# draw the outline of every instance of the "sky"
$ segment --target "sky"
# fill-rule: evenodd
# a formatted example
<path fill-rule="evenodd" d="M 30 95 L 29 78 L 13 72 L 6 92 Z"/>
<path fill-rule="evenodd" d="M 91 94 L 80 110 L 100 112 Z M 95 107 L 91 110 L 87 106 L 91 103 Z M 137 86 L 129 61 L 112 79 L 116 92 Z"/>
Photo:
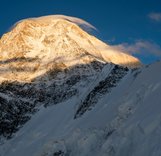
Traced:
<path fill-rule="evenodd" d="M 148 64 L 160 59 L 161 59 L 161 0 L 1 0 L 0 9 L 0 19 L 1 23 L 0 28 L 0 36 L 9 30 L 10 27 L 19 20 L 31 17 L 37 17 L 47 15 L 53 15 L 58 14 L 72 16 L 80 18 L 88 22 L 98 29 L 92 33 L 105 42 L 113 46 L 114 47 L 131 54 L 139 58 L 143 63 Z"/>

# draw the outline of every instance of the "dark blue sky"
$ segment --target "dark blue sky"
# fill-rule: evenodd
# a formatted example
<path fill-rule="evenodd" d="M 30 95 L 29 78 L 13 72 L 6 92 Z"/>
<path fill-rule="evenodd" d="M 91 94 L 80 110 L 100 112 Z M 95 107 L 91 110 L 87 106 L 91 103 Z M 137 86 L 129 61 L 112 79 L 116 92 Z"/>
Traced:
<path fill-rule="evenodd" d="M 108 43 L 118 45 L 122 48 L 127 49 L 131 53 L 138 56 L 144 63 L 149 63 L 161 57 L 161 0 L 92 0 L 30 0 L 4 0 L 0 5 L 1 24 L 0 29 L 0 35 L 7 31 L 14 23 L 24 18 L 40 16 L 54 14 L 61 14 L 78 17 L 83 19 L 87 21 L 93 25 L 97 28 L 99 32 L 97 33 L 98 37 Z M 137 50 L 137 53 L 134 51 Z"/>

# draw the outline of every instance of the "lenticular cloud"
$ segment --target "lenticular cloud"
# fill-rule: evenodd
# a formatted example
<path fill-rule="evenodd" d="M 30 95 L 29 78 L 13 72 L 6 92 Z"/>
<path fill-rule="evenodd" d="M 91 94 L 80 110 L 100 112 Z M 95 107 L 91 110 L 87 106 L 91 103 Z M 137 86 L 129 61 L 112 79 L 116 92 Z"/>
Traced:
<path fill-rule="evenodd" d="M 28 19 L 41 20 L 59 19 L 63 19 L 71 22 L 76 24 L 86 31 L 89 32 L 93 30 L 97 30 L 94 26 L 82 19 L 74 17 L 63 15 L 49 15 L 47 16 L 38 17 L 28 18 Z M 23 20 L 20 20 L 11 27 L 10 27 L 9 31 L 16 27 L 17 25 L 18 24 L 23 21 Z M 25 18 L 24 21 L 25 20 L 26 20 Z"/>
<path fill-rule="evenodd" d="M 42 18 L 46 19 L 50 19 L 48 18 L 53 19 L 64 19 L 69 21 L 78 25 L 82 28 L 86 30 L 86 31 L 97 30 L 94 26 L 82 19 L 74 17 L 63 15 L 51 15 L 47 16 L 43 16 L 39 18 L 44 19 Z"/>

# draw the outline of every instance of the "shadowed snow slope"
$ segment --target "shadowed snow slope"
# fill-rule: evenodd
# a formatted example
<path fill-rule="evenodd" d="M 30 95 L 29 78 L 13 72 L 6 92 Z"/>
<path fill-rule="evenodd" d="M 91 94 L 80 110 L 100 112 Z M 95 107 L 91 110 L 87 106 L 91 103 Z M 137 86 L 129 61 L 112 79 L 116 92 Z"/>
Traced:
<path fill-rule="evenodd" d="M 121 65 L 131 67 L 137 67 L 141 65 L 140 61 L 132 56 L 123 53 L 115 50 L 111 46 L 107 45 L 93 36 L 90 35 L 80 28 L 77 24 L 82 24 L 89 27 L 93 27 L 89 24 L 80 19 L 64 16 L 43 16 L 45 17 L 27 19 L 19 22 L 13 27 L 11 31 L 3 35 L 0 41 L 0 69 L 1 81 L 8 80 L 15 80 L 23 82 L 28 82 L 35 78 L 44 74 L 55 66 L 56 62 L 60 64 L 66 68 L 72 66 L 76 64 L 87 64 L 97 59 L 104 62 L 110 62 Z"/>
<path fill-rule="evenodd" d="M 161 100 L 160 94 L 161 90 L 161 73 L 160 71 L 161 61 L 152 65 L 141 68 L 141 69 L 129 71 L 127 75 L 109 92 L 105 93 L 96 101 L 97 105 L 78 118 L 74 119 L 75 114 L 79 108 L 79 106 L 86 98 L 87 92 L 91 93 L 92 87 L 87 91 L 85 95 L 81 91 L 79 95 L 74 96 L 66 101 L 56 105 L 45 108 L 41 107 L 39 112 L 34 115 L 16 134 L 13 138 L 7 141 L 0 146 L 0 156 L 22 156 L 20 155 L 29 156 L 27 155 L 35 156 L 50 156 L 54 155 L 71 156 L 90 156 L 88 155 L 97 156 L 127 156 L 131 155 L 136 156 L 160 156 L 161 152 L 160 148 L 161 140 L 160 134 L 161 126 L 161 108 L 160 104 Z M 104 71 L 93 85 L 97 86 L 101 80 L 107 78 L 109 72 L 115 68 L 111 67 L 106 67 L 105 74 Z M 102 94 L 101 90 L 100 94 Z"/>

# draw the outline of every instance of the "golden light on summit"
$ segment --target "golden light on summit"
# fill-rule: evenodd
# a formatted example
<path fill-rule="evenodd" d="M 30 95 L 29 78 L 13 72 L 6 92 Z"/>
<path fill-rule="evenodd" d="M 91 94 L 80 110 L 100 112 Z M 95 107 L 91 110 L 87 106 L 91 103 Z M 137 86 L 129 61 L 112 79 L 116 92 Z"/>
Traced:
<path fill-rule="evenodd" d="M 23 20 L 19 22 L 15 25 L 11 31 L 3 35 L 0 41 L 0 60 L 1 62 L 0 67 L 1 81 L 7 80 L 12 81 L 30 81 L 41 75 L 45 74 L 47 72 L 57 64 L 63 63 L 67 68 L 79 64 L 88 64 L 96 59 L 105 62 L 110 62 L 115 64 L 119 64 L 123 66 L 133 67 L 137 67 L 141 65 L 140 61 L 132 56 L 126 54 L 119 51 L 117 51 L 110 46 L 104 43 L 95 37 L 90 35 L 77 25 L 83 24 L 91 28 L 95 28 L 88 23 L 80 19 L 64 16 L 44 16 L 46 17 L 35 18 Z"/>

